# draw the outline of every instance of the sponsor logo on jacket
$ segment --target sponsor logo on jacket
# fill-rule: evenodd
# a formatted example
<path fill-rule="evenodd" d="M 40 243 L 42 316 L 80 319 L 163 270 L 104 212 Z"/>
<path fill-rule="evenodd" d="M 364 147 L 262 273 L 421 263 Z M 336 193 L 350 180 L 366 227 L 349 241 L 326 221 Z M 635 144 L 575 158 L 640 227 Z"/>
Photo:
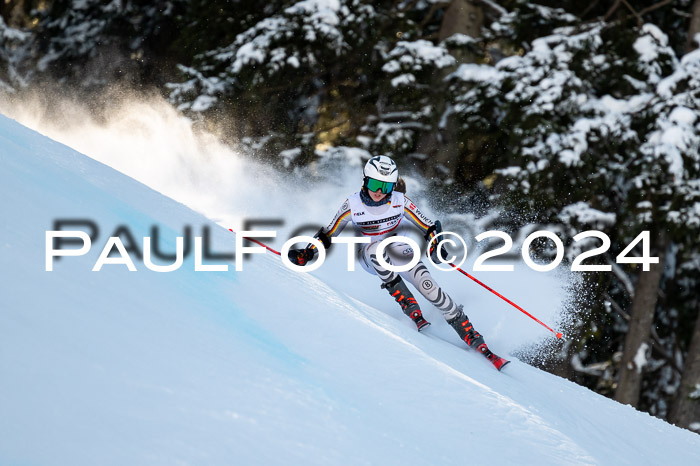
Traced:
<path fill-rule="evenodd" d="M 400 215 L 396 215 L 390 217 L 378 220 L 362 222 L 358 222 L 357 224 L 363 228 L 369 225 L 379 225 L 384 223 L 393 224 L 397 223 L 401 216 Z"/>

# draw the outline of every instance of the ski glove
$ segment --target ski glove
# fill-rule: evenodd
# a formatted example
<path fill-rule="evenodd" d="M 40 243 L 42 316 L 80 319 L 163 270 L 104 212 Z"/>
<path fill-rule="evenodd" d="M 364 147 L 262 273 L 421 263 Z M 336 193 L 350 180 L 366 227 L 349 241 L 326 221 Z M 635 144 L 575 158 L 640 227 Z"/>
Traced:
<path fill-rule="evenodd" d="M 431 240 L 441 233 L 442 233 L 442 229 L 440 221 L 436 221 L 434 225 L 430 227 L 426 233 L 425 238 L 429 243 L 429 247 L 428 254 L 435 264 L 439 264 L 447 261 L 449 256 L 445 246 L 439 245 L 440 239 Z"/>
<path fill-rule="evenodd" d="M 314 248 L 309 247 L 302 249 L 290 249 L 288 253 L 288 257 L 291 262 L 296 265 L 303 266 L 313 259 L 315 252 Z"/>

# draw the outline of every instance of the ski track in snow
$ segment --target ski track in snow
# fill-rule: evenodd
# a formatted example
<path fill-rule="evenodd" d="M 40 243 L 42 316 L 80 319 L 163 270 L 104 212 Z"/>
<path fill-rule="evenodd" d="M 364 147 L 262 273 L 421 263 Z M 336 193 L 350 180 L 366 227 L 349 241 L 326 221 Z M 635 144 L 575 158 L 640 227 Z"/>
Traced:
<path fill-rule="evenodd" d="M 91 271 L 109 232 L 124 223 L 138 239 L 149 235 L 152 224 L 160 226 L 162 249 L 171 252 L 184 225 L 211 225 L 213 251 L 232 251 L 233 235 L 194 211 L 111 169 L 6 118 L 0 117 L 0 175 L 4 220 L 0 227 L 1 283 L 0 318 L 0 464 L 84 465 L 101 464 L 538 464 L 700 464 L 700 440 L 698 436 L 524 364 L 508 352 L 545 337 L 548 332 L 458 275 L 436 275 L 437 280 L 461 302 L 494 351 L 513 360 L 500 374 L 481 356 L 464 347 L 436 309 L 424 308 L 432 327 L 420 335 L 368 273 L 343 271 L 344 253 L 329 257 L 328 265 L 310 274 L 292 273 L 272 254 L 256 255 L 239 272 L 194 272 L 194 260 L 188 257 L 178 272 L 153 273 L 137 260 L 138 272 L 128 272 L 124 266 L 106 265 L 100 273 Z M 545 320 L 554 317 L 565 296 L 555 278 L 520 269 L 512 274 L 486 274 L 484 280 Z M 44 271 L 44 236 L 55 218 L 91 218 L 100 224 L 101 234 L 87 256 L 57 259 L 53 273 Z M 552 287 L 548 293 L 530 291 L 544 285 Z"/>

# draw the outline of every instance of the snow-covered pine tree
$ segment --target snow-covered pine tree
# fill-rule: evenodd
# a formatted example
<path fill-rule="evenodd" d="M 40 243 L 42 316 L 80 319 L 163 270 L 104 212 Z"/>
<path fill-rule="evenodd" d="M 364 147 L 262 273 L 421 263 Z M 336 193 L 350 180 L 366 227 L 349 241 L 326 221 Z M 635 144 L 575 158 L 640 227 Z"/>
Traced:
<path fill-rule="evenodd" d="M 31 37 L 29 32 L 19 29 L 11 27 L 5 22 L 2 16 L 0 16 L 0 92 L 11 93 L 26 85 L 26 77 L 22 71 L 22 65 L 27 62 L 28 55 L 30 49 L 29 45 Z"/>
<path fill-rule="evenodd" d="M 251 14 L 243 17 L 253 19 L 224 46 L 213 47 L 197 54 L 192 62 L 182 65 L 183 81 L 170 84 L 170 100 L 186 113 L 197 120 L 210 121 L 218 115 L 233 115 L 236 126 L 230 125 L 228 131 L 261 154 L 276 158 L 283 167 L 306 163 L 333 146 L 350 145 L 378 152 L 387 152 L 399 157 L 415 151 L 421 132 L 436 131 L 442 111 L 432 101 L 444 102 L 441 70 L 456 63 L 445 44 L 436 44 L 445 10 L 451 3 L 433 0 L 417 2 L 371 2 L 364 0 L 341 0 L 337 2 L 299 0 L 276 2 L 274 10 L 260 19 Z M 456 49 L 467 45 L 453 41 L 449 47 Z"/>
<path fill-rule="evenodd" d="M 699 107 L 697 97 L 699 86 L 691 76 L 696 58 L 686 56 L 678 61 L 665 36 L 656 26 L 618 27 L 602 22 L 582 25 L 562 11 L 540 8 L 541 16 L 572 25 L 555 28 L 550 35 L 532 41 L 523 56 L 513 55 L 498 62 L 495 67 L 463 63 L 450 77 L 454 114 L 466 132 L 484 131 L 502 152 L 496 185 L 502 187 L 510 205 L 557 230 L 569 245 L 574 233 L 587 229 L 603 230 L 612 240 L 612 249 L 602 263 L 613 263 L 614 281 L 602 283 L 601 293 L 609 304 L 598 309 L 592 322 L 582 332 L 587 347 L 580 347 L 576 356 L 584 365 L 614 359 L 604 350 L 610 342 L 595 343 L 595 339 L 614 339 L 624 358 L 618 372 L 634 376 L 620 384 L 628 394 L 620 399 L 636 405 L 644 370 L 656 370 L 669 364 L 663 346 L 649 354 L 644 348 L 659 346 L 659 336 L 651 334 L 651 322 L 666 312 L 655 313 L 658 290 L 667 285 L 668 274 L 633 271 L 614 264 L 616 255 L 643 230 L 651 230 L 652 255 L 662 256 L 669 247 L 697 237 L 697 227 L 691 222 L 680 222 L 680 212 L 697 193 Z M 643 407 L 664 416 L 667 402 L 680 375 L 678 371 L 664 380 L 665 399 L 645 400 Z M 517 17 L 506 16 L 491 27 L 494 38 L 517 38 Z M 628 324 L 646 319 L 638 333 L 630 337 Z M 625 335 L 631 338 L 623 352 L 622 339 Z M 619 315 L 612 319 L 608 315 L 615 309 Z"/>
<path fill-rule="evenodd" d="M 366 93 L 367 75 L 371 73 L 376 30 L 380 29 L 381 18 L 370 2 L 358 0 L 343 0 L 336 2 L 305 1 L 282 1 L 275 13 L 262 18 L 235 36 L 229 44 L 204 51 L 195 56 L 193 63 L 180 67 L 186 78 L 183 82 L 170 84 L 170 100 L 188 115 L 210 117 L 222 112 L 234 116 L 237 125 L 228 129 L 236 136 L 254 146 L 258 153 L 274 157 L 288 149 L 297 149 L 294 164 L 313 155 L 315 147 L 324 141 L 320 133 L 327 131 L 343 132 L 343 121 L 352 118 L 348 108 L 335 115 L 324 106 L 333 106 L 333 101 L 342 98 L 360 103 Z M 326 128 L 318 128 L 322 115 L 335 123 Z"/>
<path fill-rule="evenodd" d="M 436 131 L 440 116 L 436 102 L 445 89 L 440 79 L 440 70 L 455 65 L 456 61 L 443 44 L 435 45 L 429 41 L 420 39 L 411 41 L 399 41 L 390 50 L 383 54 L 384 63 L 382 67 L 383 75 L 379 84 L 381 89 L 378 98 L 376 115 L 370 116 L 362 131 L 372 139 L 369 146 L 372 152 L 385 154 L 394 157 L 399 157 L 416 152 L 418 140 L 422 133 Z M 420 158 L 425 158 L 428 154 L 416 154 Z"/>
<path fill-rule="evenodd" d="M 77 1 L 65 0 L 53 0 L 32 11 L 37 23 L 33 31 L 36 42 L 37 78 L 46 81 L 55 81 L 78 89 L 101 91 L 113 84 L 141 85 L 162 80 L 163 60 L 167 59 L 167 51 L 174 34 L 174 23 L 177 14 L 182 10 L 185 0 L 115 0 L 107 2 L 92 0 Z"/>

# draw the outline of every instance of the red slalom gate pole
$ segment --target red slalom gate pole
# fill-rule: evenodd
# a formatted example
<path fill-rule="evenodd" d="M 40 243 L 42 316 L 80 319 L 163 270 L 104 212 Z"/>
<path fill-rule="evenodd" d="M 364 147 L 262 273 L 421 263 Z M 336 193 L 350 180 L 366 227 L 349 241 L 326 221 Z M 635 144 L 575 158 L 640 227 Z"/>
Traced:
<path fill-rule="evenodd" d="M 451 263 L 447 263 L 458 271 L 465 275 L 472 280 L 483 287 L 510 304 L 520 311 L 553 333 L 554 333 L 557 339 L 561 339 L 563 335 L 561 332 L 556 332 L 551 328 L 513 302 L 491 288 L 471 275 L 460 268 Z"/>
<path fill-rule="evenodd" d="M 277 251 L 273 249 L 261 242 L 255 239 L 248 237 L 244 237 L 242 238 L 253 242 L 263 247 L 279 256 L 281 256 L 280 252 Z M 232 233 L 237 234 L 234 230 L 230 229 L 228 230 L 232 232 Z"/>

